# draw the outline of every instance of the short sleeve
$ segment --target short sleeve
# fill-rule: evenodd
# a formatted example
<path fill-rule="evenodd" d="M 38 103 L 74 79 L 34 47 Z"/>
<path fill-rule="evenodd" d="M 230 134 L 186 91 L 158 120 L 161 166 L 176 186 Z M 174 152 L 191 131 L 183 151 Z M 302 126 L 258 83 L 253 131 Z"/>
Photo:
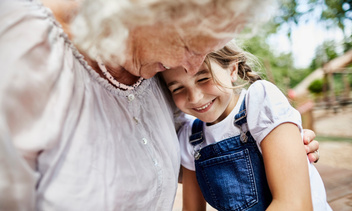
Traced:
<path fill-rule="evenodd" d="M 288 100 L 284 94 L 273 84 L 267 81 L 261 80 L 251 85 L 248 90 L 246 98 L 247 117 L 248 127 L 253 137 L 257 142 L 258 146 L 260 146 L 261 141 L 276 127 L 283 123 L 289 122 L 297 125 L 302 133 L 301 121 L 301 117 L 298 111 L 291 106 Z"/>
<path fill-rule="evenodd" d="M 178 136 L 180 144 L 181 156 L 181 165 L 186 168 L 190 170 L 195 171 L 195 167 L 193 153 L 193 147 L 189 142 L 189 137 L 191 134 L 192 130 L 192 126 L 194 119 L 193 119 L 184 123 L 182 127 L 180 128 L 178 132 Z"/>

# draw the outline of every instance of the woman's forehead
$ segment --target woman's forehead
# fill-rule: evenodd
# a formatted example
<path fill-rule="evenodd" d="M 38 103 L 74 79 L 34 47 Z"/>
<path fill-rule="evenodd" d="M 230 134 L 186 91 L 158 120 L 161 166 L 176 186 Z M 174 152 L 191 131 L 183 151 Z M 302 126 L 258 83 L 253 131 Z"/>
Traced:
<path fill-rule="evenodd" d="M 234 30 L 230 31 L 228 26 L 222 29 L 220 28 L 215 29 L 200 27 L 196 23 L 192 22 L 181 26 L 175 27 L 175 29 L 183 42 L 189 49 L 193 51 L 197 54 L 207 54 L 221 48 L 231 40 L 234 38 Z"/>
<path fill-rule="evenodd" d="M 221 48 L 227 43 L 231 40 L 231 37 L 222 38 L 218 38 L 208 35 L 197 35 L 195 36 L 186 37 L 185 39 L 185 43 L 188 48 L 196 54 L 205 55 L 206 55 Z"/>

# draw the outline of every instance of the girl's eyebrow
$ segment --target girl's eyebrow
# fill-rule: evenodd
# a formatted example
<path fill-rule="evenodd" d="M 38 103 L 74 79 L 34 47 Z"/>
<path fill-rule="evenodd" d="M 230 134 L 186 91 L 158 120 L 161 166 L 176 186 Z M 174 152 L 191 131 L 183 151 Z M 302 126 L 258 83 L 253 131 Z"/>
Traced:
<path fill-rule="evenodd" d="M 177 81 L 172 81 L 166 85 L 168 86 L 166 87 L 169 87 L 178 83 Z"/>
<path fill-rule="evenodd" d="M 202 70 L 196 73 L 193 77 L 196 77 L 200 75 L 207 74 L 210 72 L 206 69 L 205 69 L 203 70 Z M 177 81 L 172 81 L 168 83 L 167 86 L 168 87 L 169 87 L 178 83 Z"/>
<path fill-rule="evenodd" d="M 204 69 L 200 71 L 195 74 L 194 76 L 198 76 L 203 74 L 207 74 L 210 72 L 206 69 Z"/>

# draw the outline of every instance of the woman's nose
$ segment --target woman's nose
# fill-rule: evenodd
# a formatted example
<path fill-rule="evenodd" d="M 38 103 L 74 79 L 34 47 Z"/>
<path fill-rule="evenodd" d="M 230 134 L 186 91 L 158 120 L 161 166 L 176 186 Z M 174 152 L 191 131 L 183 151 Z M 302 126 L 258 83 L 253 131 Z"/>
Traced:
<path fill-rule="evenodd" d="M 188 51 L 187 56 L 186 56 L 182 66 L 185 68 L 186 72 L 192 75 L 196 74 L 199 70 L 204 61 L 205 57 L 205 54 L 204 56 L 199 54 L 189 53 Z"/>

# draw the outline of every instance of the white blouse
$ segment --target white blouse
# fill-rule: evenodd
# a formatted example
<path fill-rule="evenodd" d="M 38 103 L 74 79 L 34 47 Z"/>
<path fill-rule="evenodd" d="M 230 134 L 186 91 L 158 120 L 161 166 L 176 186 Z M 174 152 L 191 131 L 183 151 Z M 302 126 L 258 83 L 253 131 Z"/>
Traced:
<path fill-rule="evenodd" d="M 37 2 L 22 0 L 0 0 L 0 11 L 0 81 L 0 210 L 105 210 L 171 210 L 176 192 L 180 161 L 179 144 L 175 131 L 174 108 L 169 97 L 163 92 L 157 79 L 144 80 L 135 90 L 123 91 L 115 88 L 90 68 L 70 42 L 50 11 Z"/>

